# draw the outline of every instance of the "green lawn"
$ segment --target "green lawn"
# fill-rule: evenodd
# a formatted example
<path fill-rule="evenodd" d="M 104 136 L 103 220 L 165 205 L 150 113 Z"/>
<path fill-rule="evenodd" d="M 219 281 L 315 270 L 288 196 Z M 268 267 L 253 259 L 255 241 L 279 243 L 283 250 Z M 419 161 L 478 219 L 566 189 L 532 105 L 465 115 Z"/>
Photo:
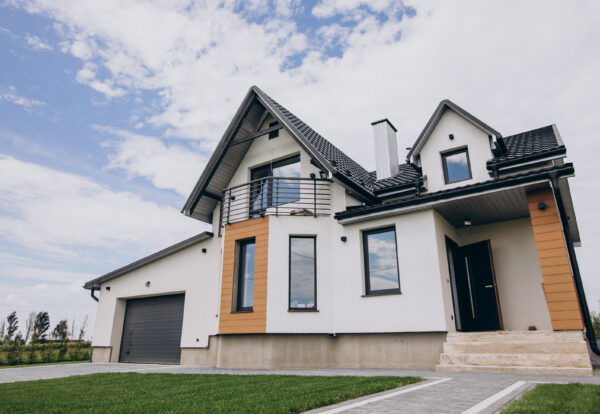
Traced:
<path fill-rule="evenodd" d="M 422 379 L 411 377 L 332 377 L 310 376 L 240 375 L 209 375 L 110 373 L 45 380 L 0 384 L 0 412 L 5 413 L 156 413 L 296 413 L 319 407 L 417 382 Z"/>
<path fill-rule="evenodd" d="M 0 370 L 1 369 L 20 368 L 25 367 L 39 366 L 52 365 L 73 364 L 86 363 L 90 363 L 89 359 L 83 361 L 68 361 L 58 362 L 40 363 L 28 364 L 10 365 L 0 366 Z"/>
<path fill-rule="evenodd" d="M 558 413 L 596 414 L 600 412 L 600 385 L 580 384 L 542 384 L 538 385 L 532 390 L 524 394 L 522 398 L 511 403 L 507 407 L 502 410 L 502 414 L 539 413 L 549 414 Z"/>

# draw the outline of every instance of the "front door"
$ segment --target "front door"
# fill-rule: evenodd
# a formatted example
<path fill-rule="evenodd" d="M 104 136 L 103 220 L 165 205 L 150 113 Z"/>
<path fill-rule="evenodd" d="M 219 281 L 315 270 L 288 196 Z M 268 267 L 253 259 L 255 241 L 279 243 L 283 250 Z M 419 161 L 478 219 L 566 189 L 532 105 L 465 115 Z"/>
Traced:
<path fill-rule="evenodd" d="M 487 240 L 464 246 L 459 246 L 447 237 L 446 243 L 451 280 L 457 331 L 485 331 L 502 329 L 501 316 L 496 287 L 490 241 Z"/>

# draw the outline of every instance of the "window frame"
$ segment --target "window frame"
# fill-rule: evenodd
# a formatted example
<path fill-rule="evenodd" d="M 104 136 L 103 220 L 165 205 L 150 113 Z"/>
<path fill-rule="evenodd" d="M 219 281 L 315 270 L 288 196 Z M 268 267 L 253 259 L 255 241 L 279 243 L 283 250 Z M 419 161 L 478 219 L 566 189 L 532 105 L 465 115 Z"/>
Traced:
<path fill-rule="evenodd" d="M 274 169 L 298 163 L 299 169 L 301 169 L 301 159 L 300 154 L 296 154 L 255 167 L 250 169 L 250 182 L 249 213 L 251 218 L 263 216 L 267 208 L 278 206 L 286 203 L 275 204 L 274 197 L 275 192 L 273 188 Z M 259 180 L 264 178 L 266 185 L 266 194 L 260 193 L 258 191 L 259 187 L 255 181 Z M 253 205 L 259 197 L 264 197 L 264 203 L 261 201 L 260 207 L 254 207 Z M 266 176 L 261 178 L 254 178 L 257 173 L 267 171 Z M 295 178 L 293 177 L 275 177 L 278 178 Z"/>
<path fill-rule="evenodd" d="M 289 235 L 288 262 L 288 312 L 318 312 L 317 297 L 317 235 Z M 292 268 L 292 238 L 298 238 L 313 239 L 314 257 L 314 308 L 303 308 L 291 307 Z"/>
<path fill-rule="evenodd" d="M 364 269 L 365 291 L 364 296 L 376 296 L 397 294 L 401 294 L 401 290 L 399 270 L 398 250 L 396 226 L 394 225 L 384 227 L 375 229 L 365 230 L 362 231 L 362 241 Z M 388 289 L 371 290 L 370 283 L 369 257 L 368 244 L 368 236 L 374 234 L 385 233 L 390 231 L 394 231 L 394 237 L 396 261 L 396 269 L 398 284 L 398 288 Z"/>
<path fill-rule="evenodd" d="M 254 283 L 253 285 L 252 306 L 241 307 L 241 302 L 243 295 L 240 295 L 240 287 L 243 286 L 242 280 L 245 261 L 245 249 L 248 244 L 254 244 L 255 250 L 254 259 L 256 260 L 256 237 L 250 237 L 244 239 L 236 240 L 236 250 L 237 258 L 235 259 L 236 269 L 234 280 L 234 293 L 235 297 L 233 303 L 235 306 L 231 313 L 246 313 L 253 312 L 254 296 Z"/>
<path fill-rule="evenodd" d="M 473 178 L 472 173 L 468 148 L 468 146 L 467 146 L 447 151 L 441 153 L 443 171 L 445 184 L 453 184 L 459 182 L 470 180 Z M 462 153 L 464 152 L 466 154 L 468 171 L 469 177 L 458 180 L 453 181 L 449 181 L 448 174 L 447 157 L 458 154 Z"/>

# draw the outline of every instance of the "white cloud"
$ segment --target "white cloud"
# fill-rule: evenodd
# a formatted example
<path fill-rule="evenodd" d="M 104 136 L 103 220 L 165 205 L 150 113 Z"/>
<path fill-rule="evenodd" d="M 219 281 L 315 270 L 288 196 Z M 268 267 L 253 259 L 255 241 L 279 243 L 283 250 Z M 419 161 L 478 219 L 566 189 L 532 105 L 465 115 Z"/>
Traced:
<path fill-rule="evenodd" d="M 11 157 L 0 155 L 0 235 L 4 240 L 26 248 L 36 255 L 44 254 L 54 259 L 62 258 L 74 263 L 85 261 L 90 267 L 103 263 L 111 265 L 135 258 L 166 246 L 200 232 L 205 226 L 196 221 L 183 216 L 174 208 L 143 200 L 140 196 L 126 192 L 109 190 L 91 179 L 20 161 Z"/>
<path fill-rule="evenodd" d="M 35 35 L 26 35 L 25 39 L 28 45 L 33 49 L 39 51 L 48 51 L 53 50 L 53 47 Z"/>
<path fill-rule="evenodd" d="M 167 145 L 160 139 L 153 137 L 136 134 L 115 128 L 103 127 L 96 127 L 98 131 L 106 132 L 118 138 L 107 141 L 105 145 L 109 146 L 115 150 L 109 157 L 109 163 L 108 168 L 124 170 L 130 177 L 139 176 L 149 179 L 156 188 L 173 190 L 184 196 L 189 196 L 206 162 L 206 158 L 199 153 L 190 150 L 180 145 L 173 144 Z"/>
<path fill-rule="evenodd" d="M 43 102 L 35 99 L 28 98 L 20 95 L 15 87 L 12 85 L 2 91 L 0 89 L 0 101 L 4 100 L 5 101 L 10 102 L 16 105 L 22 106 L 27 112 L 31 112 L 35 107 L 47 105 Z"/>

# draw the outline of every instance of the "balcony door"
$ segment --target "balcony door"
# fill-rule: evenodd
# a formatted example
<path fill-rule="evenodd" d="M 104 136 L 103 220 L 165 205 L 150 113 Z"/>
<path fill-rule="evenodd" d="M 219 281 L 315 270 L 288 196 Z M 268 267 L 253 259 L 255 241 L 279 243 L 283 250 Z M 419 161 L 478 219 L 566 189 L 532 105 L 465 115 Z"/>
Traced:
<path fill-rule="evenodd" d="M 300 178 L 300 156 L 298 155 L 255 168 L 251 170 L 250 203 L 250 217 L 258 217 L 264 215 L 267 208 L 289 203 L 300 200 L 300 185 L 299 181 L 294 179 Z"/>
<path fill-rule="evenodd" d="M 446 237 L 446 244 L 453 297 L 454 308 L 457 330 L 465 332 L 498 330 L 502 329 L 502 322 L 496 286 L 490 242 L 487 240 L 459 247 L 458 245 Z"/>

